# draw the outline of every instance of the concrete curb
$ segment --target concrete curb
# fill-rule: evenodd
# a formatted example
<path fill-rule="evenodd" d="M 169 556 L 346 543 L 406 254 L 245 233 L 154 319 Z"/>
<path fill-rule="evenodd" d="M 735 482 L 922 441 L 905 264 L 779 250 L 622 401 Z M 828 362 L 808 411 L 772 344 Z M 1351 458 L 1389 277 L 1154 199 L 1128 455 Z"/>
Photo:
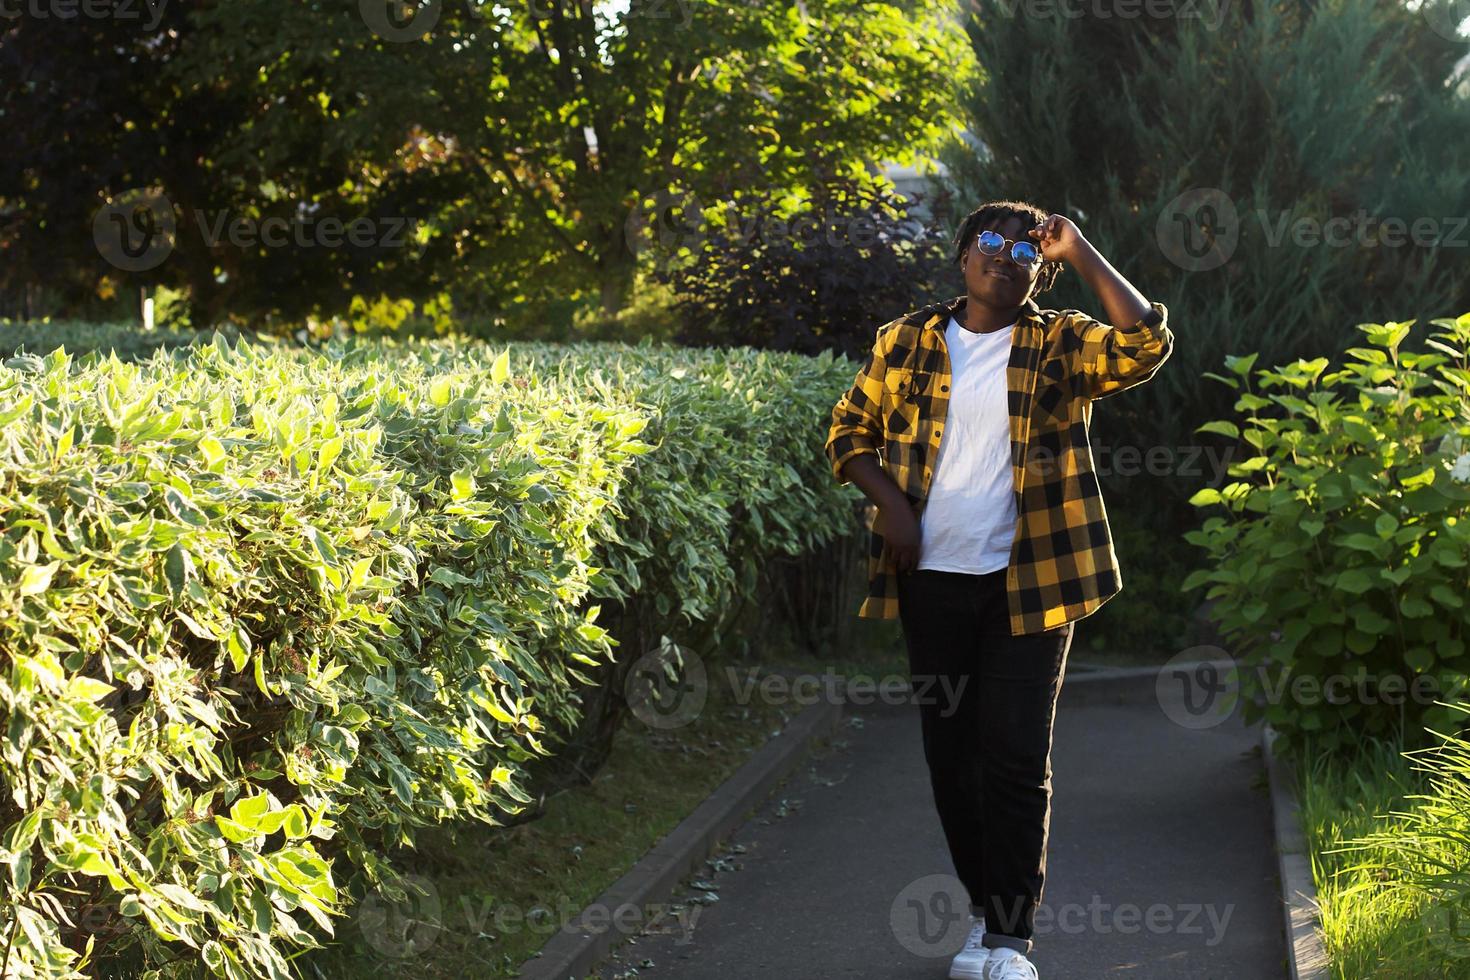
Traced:
<path fill-rule="evenodd" d="M 650 904 L 663 902 L 685 876 L 697 869 L 731 831 L 738 828 L 779 782 L 798 765 L 815 739 L 835 730 L 842 716 L 841 703 L 820 701 L 807 706 L 628 871 L 550 939 L 539 953 L 521 965 L 521 980 L 580 980 L 631 933 L 618 930 L 615 923 L 626 918 L 639 922 Z M 636 917 L 620 911 L 630 906 Z"/>
<path fill-rule="evenodd" d="M 1293 980 L 1326 980 L 1330 975 L 1330 964 L 1319 929 L 1319 909 L 1310 859 L 1301 825 L 1294 773 L 1288 763 L 1275 757 L 1272 746 L 1278 734 L 1269 724 L 1262 724 L 1262 751 L 1267 770 L 1279 867 L 1290 976 Z"/>

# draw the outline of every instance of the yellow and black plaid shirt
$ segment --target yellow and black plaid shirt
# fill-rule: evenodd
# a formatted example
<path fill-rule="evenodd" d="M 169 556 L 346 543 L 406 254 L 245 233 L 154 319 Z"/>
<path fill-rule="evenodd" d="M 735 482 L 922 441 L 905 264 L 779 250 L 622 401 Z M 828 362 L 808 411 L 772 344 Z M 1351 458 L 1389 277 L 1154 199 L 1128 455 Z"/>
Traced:
<path fill-rule="evenodd" d="M 1013 330 L 1007 374 L 1013 470 L 1018 523 L 1006 576 L 1012 635 L 1040 632 L 1086 617 L 1121 589 L 1122 582 L 1088 441 L 1092 402 L 1150 379 L 1173 350 L 1166 308 L 1160 303 L 1129 329 L 1117 329 L 1075 310 L 1042 310 L 1028 299 Z M 964 318 L 965 295 L 908 313 L 880 327 L 870 357 L 834 408 L 825 450 L 839 484 L 852 482 L 841 473 L 845 462 L 862 453 L 875 453 L 921 517 L 928 496 L 949 402 L 950 364 L 944 335 L 951 316 Z M 869 591 L 857 615 L 890 620 L 898 617 L 897 573 L 885 539 L 873 526 L 874 509 L 869 507 Z"/>

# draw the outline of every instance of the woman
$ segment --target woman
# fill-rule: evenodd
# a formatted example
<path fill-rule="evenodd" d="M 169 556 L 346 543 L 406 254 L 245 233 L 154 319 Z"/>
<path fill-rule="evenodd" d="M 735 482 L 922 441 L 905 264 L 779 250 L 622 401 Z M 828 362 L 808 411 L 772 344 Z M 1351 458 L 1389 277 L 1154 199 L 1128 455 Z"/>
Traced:
<path fill-rule="evenodd" d="M 1035 910 L 1042 897 L 1051 795 L 1051 748 L 1054 711 L 1074 626 L 1122 588 L 1088 441 L 1092 402 L 1150 379 L 1173 350 L 1165 306 L 1148 301 L 1086 240 L 1072 220 L 1019 201 L 988 202 L 966 217 L 955 239 L 955 261 L 963 270 L 966 292 L 880 326 L 870 359 L 834 409 L 826 450 L 839 483 L 855 483 L 876 507 L 869 561 L 870 585 L 859 616 L 901 620 L 915 691 L 953 691 L 952 703 L 919 697 L 923 745 L 936 805 L 958 877 L 969 893 L 972 929 L 948 976 L 984 980 L 1039 980 L 1031 960 Z M 1100 300 L 1111 326 L 1075 310 L 1042 310 L 1032 297 L 1050 287 L 1063 266 L 1074 268 Z"/>

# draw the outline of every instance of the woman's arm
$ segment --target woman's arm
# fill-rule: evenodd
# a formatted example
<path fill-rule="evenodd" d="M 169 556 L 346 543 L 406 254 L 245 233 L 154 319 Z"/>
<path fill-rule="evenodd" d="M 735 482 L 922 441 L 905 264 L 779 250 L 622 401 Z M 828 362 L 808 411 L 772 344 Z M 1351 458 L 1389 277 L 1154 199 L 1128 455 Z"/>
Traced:
<path fill-rule="evenodd" d="M 873 530 L 885 537 L 898 571 L 908 571 L 917 566 L 921 534 L 918 518 L 907 497 L 873 455 L 863 455 L 852 458 L 844 467 L 844 472 L 878 508 L 878 517 Z"/>
<path fill-rule="evenodd" d="M 1082 234 L 1075 223 L 1061 214 L 1053 214 L 1028 234 L 1038 239 L 1045 258 L 1050 261 L 1062 261 L 1072 266 L 1101 301 L 1109 320 L 1115 328 L 1126 330 L 1131 328 L 1151 310 L 1151 305 L 1141 293 L 1106 260 Z"/>
<path fill-rule="evenodd" d="M 884 329 L 880 327 L 872 352 L 851 386 L 834 407 L 825 449 L 835 477 L 841 483 L 854 483 L 877 506 L 879 513 L 874 529 L 886 539 L 901 571 L 917 565 L 920 531 L 917 518 L 906 495 L 880 463 L 878 449 L 887 439 L 881 415 L 887 346 Z"/>
<path fill-rule="evenodd" d="M 1079 343 L 1075 372 L 1084 380 L 1087 396 L 1095 400 L 1122 391 L 1151 379 L 1173 350 L 1173 336 L 1167 324 L 1167 310 L 1161 303 L 1150 302 L 1083 237 L 1073 222 L 1055 213 L 1029 234 L 1040 240 L 1046 259 L 1064 261 L 1076 269 L 1103 303 L 1112 326 L 1075 311 L 1069 311 L 1060 327 L 1076 333 Z"/>

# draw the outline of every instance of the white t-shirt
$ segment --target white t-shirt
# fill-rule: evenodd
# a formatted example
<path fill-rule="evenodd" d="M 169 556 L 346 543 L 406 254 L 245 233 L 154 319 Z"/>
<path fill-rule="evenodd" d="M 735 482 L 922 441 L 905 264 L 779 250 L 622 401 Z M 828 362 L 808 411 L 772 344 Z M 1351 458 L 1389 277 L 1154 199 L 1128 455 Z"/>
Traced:
<path fill-rule="evenodd" d="M 1012 472 L 1007 370 L 1014 325 L 988 333 L 969 332 L 952 316 L 945 335 L 950 360 L 951 378 L 947 416 L 929 494 L 921 520 L 920 558 L 916 568 L 983 574 L 1008 566 L 1017 520 Z"/>

